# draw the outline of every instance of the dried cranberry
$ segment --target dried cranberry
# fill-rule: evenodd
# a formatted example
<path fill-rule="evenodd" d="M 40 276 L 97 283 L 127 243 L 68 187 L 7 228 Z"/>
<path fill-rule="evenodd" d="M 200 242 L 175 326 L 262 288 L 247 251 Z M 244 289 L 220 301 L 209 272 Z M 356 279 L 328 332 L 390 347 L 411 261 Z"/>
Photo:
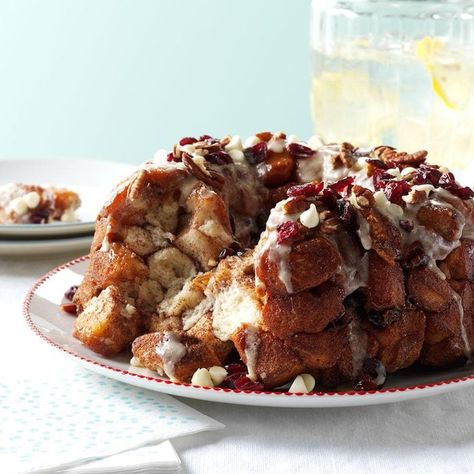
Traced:
<path fill-rule="evenodd" d="M 329 188 L 325 188 L 322 193 L 321 197 L 321 201 L 324 205 L 330 209 L 336 208 L 337 206 L 338 199 L 340 199 L 340 195 L 333 190 Z"/>
<path fill-rule="evenodd" d="M 182 160 L 174 155 L 173 153 L 168 153 L 167 157 L 167 161 L 170 162 L 179 162 Z"/>
<path fill-rule="evenodd" d="M 210 135 L 204 134 L 199 137 L 199 141 L 215 140 Z"/>
<path fill-rule="evenodd" d="M 67 300 L 72 301 L 78 288 L 78 286 L 76 285 L 72 285 L 64 294 L 64 296 Z"/>
<path fill-rule="evenodd" d="M 347 201 L 341 199 L 337 201 L 338 208 L 341 216 L 342 223 L 347 227 L 354 229 L 358 229 L 356 214 L 351 204 Z"/>
<path fill-rule="evenodd" d="M 405 219 L 407 220 L 400 220 L 399 223 L 400 227 L 407 232 L 411 232 L 413 230 L 414 226 L 414 224 L 412 220 Z"/>
<path fill-rule="evenodd" d="M 49 209 L 38 209 L 40 210 L 36 210 L 34 214 L 33 214 L 29 217 L 29 221 L 33 224 L 40 224 L 47 223 L 49 219 L 50 211 Z"/>
<path fill-rule="evenodd" d="M 464 200 L 466 200 L 470 199 L 474 197 L 474 192 L 471 188 L 466 186 L 467 187 L 459 187 L 454 194 L 455 194 L 460 198 Z"/>
<path fill-rule="evenodd" d="M 288 152 L 294 157 L 299 158 L 306 158 L 312 156 L 314 152 L 310 147 L 296 143 L 291 143 L 287 145 Z"/>
<path fill-rule="evenodd" d="M 329 186 L 332 190 L 338 193 L 342 192 L 355 181 L 353 177 L 347 177 L 345 178 L 340 180 L 334 183 Z"/>
<path fill-rule="evenodd" d="M 205 159 L 209 162 L 214 164 L 219 165 L 229 164 L 233 162 L 232 159 L 228 153 L 223 151 L 216 151 L 218 152 L 211 153 L 205 156 Z"/>
<path fill-rule="evenodd" d="M 248 162 L 253 165 L 265 161 L 267 154 L 267 142 L 260 142 L 249 148 L 244 149 L 243 153 Z"/>
<path fill-rule="evenodd" d="M 440 178 L 442 174 L 435 165 L 421 164 L 415 175 L 412 180 L 413 183 L 418 185 L 423 184 L 431 184 L 437 186 L 439 182 Z"/>
<path fill-rule="evenodd" d="M 296 223 L 291 221 L 287 221 L 279 225 L 277 228 L 278 233 L 277 237 L 277 241 L 279 244 L 283 244 L 297 236 L 298 232 L 298 227 Z"/>
<path fill-rule="evenodd" d="M 442 174 L 439 180 L 439 185 L 453 194 L 464 200 L 466 200 L 474 197 L 474 192 L 471 188 L 467 187 L 462 187 L 457 183 L 453 174 L 449 172 Z"/>
<path fill-rule="evenodd" d="M 291 197 L 300 196 L 304 196 L 309 197 L 319 195 L 324 187 L 324 182 L 316 183 L 312 182 L 307 184 L 297 185 L 290 187 L 287 191 L 287 195 Z"/>
<path fill-rule="evenodd" d="M 234 381 L 234 385 L 235 389 L 240 390 L 244 390 L 261 391 L 264 389 L 264 385 L 260 382 L 255 382 L 245 375 L 242 375 Z"/>
<path fill-rule="evenodd" d="M 246 366 L 242 363 L 231 363 L 229 364 L 224 366 L 225 370 L 227 371 L 228 375 L 236 374 L 237 373 L 241 374 L 247 372 Z"/>
<path fill-rule="evenodd" d="M 389 181 L 394 178 L 381 169 L 375 169 L 374 171 L 373 169 L 372 177 L 375 191 L 376 190 L 383 190 L 385 187 L 388 181 Z"/>
<path fill-rule="evenodd" d="M 402 197 L 410 192 L 411 186 L 407 182 L 402 180 L 398 181 L 394 180 L 387 182 L 383 190 L 388 200 L 396 204 L 403 205 Z"/>
<path fill-rule="evenodd" d="M 196 138 L 192 137 L 184 137 L 179 141 L 179 145 L 182 146 L 189 145 L 197 142 L 198 141 Z"/>
<path fill-rule="evenodd" d="M 444 173 L 440 176 L 439 183 L 440 186 L 446 189 L 457 186 L 453 173 L 449 172 L 448 173 Z"/>
<path fill-rule="evenodd" d="M 60 307 L 61 311 L 74 315 L 77 315 L 77 308 L 76 304 L 72 303 L 61 304 Z"/>
<path fill-rule="evenodd" d="M 362 372 L 359 379 L 356 382 L 354 386 L 355 390 L 371 390 L 376 389 L 380 387 L 385 383 L 386 379 L 386 371 L 385 367 L 380 360 L 373 358 L 367 358 L 364 362 L 362 369 Z"/>

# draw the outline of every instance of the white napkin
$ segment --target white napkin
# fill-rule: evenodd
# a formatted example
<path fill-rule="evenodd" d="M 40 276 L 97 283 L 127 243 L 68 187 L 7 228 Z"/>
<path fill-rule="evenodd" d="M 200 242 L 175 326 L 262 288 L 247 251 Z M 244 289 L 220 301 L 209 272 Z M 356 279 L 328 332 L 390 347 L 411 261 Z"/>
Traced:
<path fill-rule="evenodd" d="M 10 375 L 0 381 L 0 464 L 2 472 L 15 473 L 45 473 L 62 472 L 85 463 L 121 453 L 98 464 L 98 472 L 104 472 L 104 465 L 112 472 L 138 472 L 142 469 L 179 467 L 179 459 L 170 467 L 169 456 L 165 456 L 163 464 L 159 456 L 160 452 L 149 447 L 170 439 L 207 430 L 221 429 L 223 425 L 166 395 L 134 387 L 93 373 L 73 364 L 62 365 L 64 370 L 62 374 L 44 372 L 41 378 L 33 376 L 21 379 Z M 77 472 L 83 474 L 96 467 L 92 464 Z M 127 465 L 120 466 L 123 459 L 127 459 Z M 143 451 L 130 452 L 146 446 Z"/>
<path fill-rule="evenodd" d="M 181 462 L 173 446 L 169 440 L 155 446 L 141 448 L 99 460 L 87 463 L 81 466 L 63 471 L 69 474 L 119 474 L 123 473 L 132 474 L 138 474 L 150 472 L 159 473 L 168 473 L 177 472 L 180 468 Z"/>

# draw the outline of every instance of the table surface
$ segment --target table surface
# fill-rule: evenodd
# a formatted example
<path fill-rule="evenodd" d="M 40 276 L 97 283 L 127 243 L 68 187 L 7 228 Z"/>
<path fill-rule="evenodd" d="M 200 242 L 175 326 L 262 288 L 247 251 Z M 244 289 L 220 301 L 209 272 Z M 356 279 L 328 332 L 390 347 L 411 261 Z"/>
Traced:
<path fill-rule="evenodd" d="M 390 472 L 425 471 L 430 473 L 473 472 L 474 466 L 474 389 L 467 388 L 448 394 L 426 399 L 395 404 L 364 407 L 324 409 L 292 409 L 262 408 L 220 404 L 181 398 L 183 402 L 226 425 L 226 429 L 173 440 L 174 445 L 182 460 L 185 472 L 193 473 L 224 472 L 320 473 Z M 15 368 L 27 372 L 26 361 L 16 356 L 17 349 L 28 330 L 22 319 L 21 308 L 24 295 L 35 280 L 52 268 L 74 257 L 74 255 L 57 255 L 53 257 L 10 259 L 0 259 L 0 315 L 6 322 L 7 337 L 3 337 L 0 347 L 0 357 L 4 364 L 15 362 Z M 45 350 L 53 350 L 45 345 Z"/>

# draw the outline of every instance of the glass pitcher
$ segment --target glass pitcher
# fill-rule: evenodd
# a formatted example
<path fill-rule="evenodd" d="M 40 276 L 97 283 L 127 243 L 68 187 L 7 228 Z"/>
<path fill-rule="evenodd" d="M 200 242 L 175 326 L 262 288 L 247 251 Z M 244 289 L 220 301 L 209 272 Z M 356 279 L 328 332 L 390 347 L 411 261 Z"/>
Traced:
<path fill-rule="evenodd" d="M 312 0 L 311 44 L 312 66 L 311 107 L 315 131 L 326 142 L 348 141 L 359 146 L 386 144 L 411 152 L 421 149 L 429 150 L 429 161 L 464 170 L 474 163 L 474 1 L 399 0 L 395 1 L 369 0 Z"/>

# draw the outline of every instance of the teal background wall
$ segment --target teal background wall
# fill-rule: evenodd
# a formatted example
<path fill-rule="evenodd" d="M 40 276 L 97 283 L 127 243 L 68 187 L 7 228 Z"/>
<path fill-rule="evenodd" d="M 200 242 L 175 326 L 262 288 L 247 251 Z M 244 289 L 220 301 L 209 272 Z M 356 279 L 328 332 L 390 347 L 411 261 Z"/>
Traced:
<path fill-rule="evenodd" d="M 219 135 L 235 133 L 245 136 L 264 129 L 289 131 L 304 138 L 311 135 L 309 107 L 309 0 L 8 0 L 0 0 L 0 158 L 75 157 L 141 162 L 149 158 L 157 148 L 168 147 L 180 137 L 204 133 Z"/>

